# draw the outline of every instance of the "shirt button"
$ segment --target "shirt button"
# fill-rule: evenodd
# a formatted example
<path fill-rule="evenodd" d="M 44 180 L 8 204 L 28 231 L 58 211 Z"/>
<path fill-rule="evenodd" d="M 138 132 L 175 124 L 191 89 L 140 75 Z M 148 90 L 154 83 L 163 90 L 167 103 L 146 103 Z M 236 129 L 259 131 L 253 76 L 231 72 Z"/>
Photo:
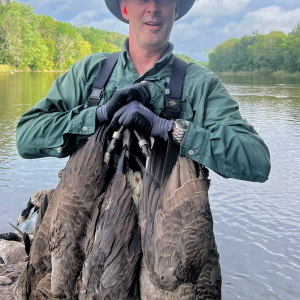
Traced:
<path fill-rule="evenodd" d="M 62 150 L 60 149 L 62 148 L 57 148 L 57 152 L 60 154 Z"/>
<path fill-rule="evenodd" d="M 193 150 L 189 150 L 188 154 L 189 152 L 189 155 L 193 156 L 191 155 L 194 155 L 194 151 Z"/>
<path fill-rule="evenodd" d="M 85 126 L 81 129 L 85 132 L 88 130 L 87 126 Z"/>

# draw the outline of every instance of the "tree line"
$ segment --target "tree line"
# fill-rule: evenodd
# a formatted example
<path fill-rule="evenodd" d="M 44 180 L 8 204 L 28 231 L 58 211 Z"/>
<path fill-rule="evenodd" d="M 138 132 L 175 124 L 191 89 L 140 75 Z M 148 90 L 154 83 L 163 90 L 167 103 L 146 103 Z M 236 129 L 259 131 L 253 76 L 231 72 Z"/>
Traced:
<path fill-rule="evenodd" d="M 69 68 L 73 63 L 94 52 L 110 52 L 119 51 L 126 36 L 112 32 L 82 26 L 76 27 L 69 23 L 57 21 L 48 15 L 34 14 L 33 6 L 15 2 L 0 0 L 0 64 L 5 64 L 19 69 L 44 70 L 64 70 Z"/>
<path fill-rule="evenodd" d="M 126 36 L 118 33 L 82 26 L 77 27 L 65 22 L 58 21 L 47 15 L 35 14 L 32 6 L 8 0 L 0 0 L 0 66 L 7 65 L 19 70 L 67 70 L 75 62 L 92 53 L 101 52 L 111 52 L 120 51 Z M 187 61 L 202 64 L 183 54 L 177 55 Z"/>
<path fill-rule="evenodd" d="M 288 35 L 281 31 L 273 31 L 268 34 L 260 34 L 256 31 L 251 35 L 246 35 L 239 39 L 235 38 L 232 38 L 217 46 L 211 51 L 207 50 L 208 52 L 209 62 L 208 67 L 215 72 L 235 71 L 252 71 L 257 70 L 269 72 L 282 71 L 290 73 L 300 72 L 300 22 Z"/>

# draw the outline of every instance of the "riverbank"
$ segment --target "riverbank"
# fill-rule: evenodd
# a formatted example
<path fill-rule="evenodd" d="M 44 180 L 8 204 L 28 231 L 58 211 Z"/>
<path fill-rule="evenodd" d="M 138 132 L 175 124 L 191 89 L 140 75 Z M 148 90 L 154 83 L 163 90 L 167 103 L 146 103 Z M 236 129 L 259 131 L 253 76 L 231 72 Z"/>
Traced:
<path fill-rule="evenodd" d="M 62 72 L 66 72 L 68 70 L 32 70 L 28 67 L 27 67 L 23 69 L 17 69 L 9 65 L 6 65 L 0 64 L 0 73 L 13 73 L 30 72 L 40 72 L 38 73 L 45 72 L 51 72 L 51 73 L 55 72 L 62 73 Z"/>
<path fill-rule="evenodd" d="M 300 77 L 300 73 L 298 72 L 294 73 L 290 73 L 283 71 L 278 71 L 274 72 L 266 70 L 255 70 L 253 71 L 238 71 L 236 72 L 232 71 L 220 72 L 216 73 L 217 75 L 236 76 L 265 76 L 284 77 Z"/>
<path fill-rule="evenodd" d="M 220 72 L 216 72 L 217 75 L 234 76 L 265 76 L 284 77 L 293 77 L 300 78 L 300 73 L 298 72 L 294 73 L 290 73 L 283 71 L 279 71 L 273 72 L 265 70 L 256 70 L 252 71 L 238 71 L 236 72 L 232 71 Z M 28 67 L 27 67 L 23 69 L 17 69 L 9 65 L 6 65 L 0 64 L 0 73 L 12 73 L 29 72 L 46 73 L 44 72 L 55 73 L 60 73 L 68 71 L 66 70 L 32 70 Z"/>

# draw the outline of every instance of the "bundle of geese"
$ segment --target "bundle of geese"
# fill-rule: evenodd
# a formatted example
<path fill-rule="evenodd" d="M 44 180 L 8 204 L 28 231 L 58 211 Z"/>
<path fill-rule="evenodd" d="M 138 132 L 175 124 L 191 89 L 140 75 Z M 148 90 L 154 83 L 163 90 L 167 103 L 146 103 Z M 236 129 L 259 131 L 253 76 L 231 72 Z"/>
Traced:
<path fill-rule="evenodd" d="M 213 232 L 213 221 L 208 198 L 209 181 L 207 169 L 188 158 L 179 155 L 179 148 L 170 136 L 167 142 L 156 139 L 154 143 L 137 132 L 121 127 L 116 132 L 107 126 L 102 126 L 72 155 L 61 173 L 61 179 L 56 189 L 40 203 L 34 235 L 31 240 L 23 234 L 28 256 L 25 268 L 14 288 L 14 299 L 51 299 L 152 300 L 183 300 L 221 299 L 221 276 L 218 253 Z"/>

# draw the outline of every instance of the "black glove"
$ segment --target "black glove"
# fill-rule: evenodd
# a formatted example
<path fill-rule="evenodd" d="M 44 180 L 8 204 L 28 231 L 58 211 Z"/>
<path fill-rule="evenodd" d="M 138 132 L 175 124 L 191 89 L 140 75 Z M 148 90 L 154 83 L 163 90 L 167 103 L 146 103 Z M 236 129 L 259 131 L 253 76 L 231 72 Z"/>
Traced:
<path fill-rule="evenodd" d="M 172 131 L 174 122 L 173 120 L 167 120 L 159 117 L 141 103 L 137 101 L 132 101 L 132 102 L 118 110 L 113 117 L 111 124 L 112 127 L 116 127 L 118 124 L 122 124 L 126 127 L 130 129 L 136 130 L 147 136 L 158 137 L 163 139 L 166 141 L 168 137 L 168 132 Z"/>
<path fill-rule="evenodd" d="M 140 83 L 128 86 L 127 86 L 115 92 L 113 96 L 106 104 L 102 106 L 97 108 L 97 120 L 100 125 L 106 122 L 111 120 L 116 111 L 117 111 L 123 106 L 129 103 L 134 100 L 138 100 L 146 106 L 148 106 L 150 102 L 151 98 L 151 94 L 147 83 Z"/>

